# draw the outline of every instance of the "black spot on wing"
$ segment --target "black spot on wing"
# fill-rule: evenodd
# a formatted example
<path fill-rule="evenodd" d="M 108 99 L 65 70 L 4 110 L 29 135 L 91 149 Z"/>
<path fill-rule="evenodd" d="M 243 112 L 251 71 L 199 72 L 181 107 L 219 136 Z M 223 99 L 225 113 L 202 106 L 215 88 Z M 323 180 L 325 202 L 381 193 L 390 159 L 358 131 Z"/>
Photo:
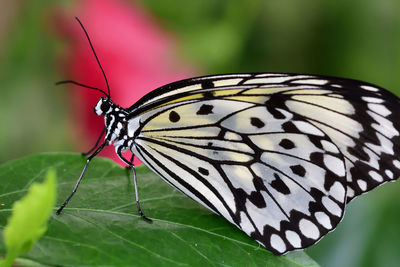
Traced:
<path fill-rule="evenodd" d="M 267 206 L 265 200 L 263 196 L 260 192 L 252 192 L 249 197 L 248 197 L 251 202 L 258 208 L 265 208 Z"/>
<path fill-rule="evenodd" d="M 304 167 L 300 165 L 294 165 L 289 167 L 291 168 L 291 169 L 293 173 L 302 177 L 304 177 L 306 173 L 306 171 Z"/>
<path fill-rule="evenodd" d="M 198 115 L 206 115 L 211 114 L 213 113 L 212 109 L 213 111 L 214 106 L 206 104 L 203 104 L 200 108 L 196 113 Z"/>
<path fill-rule="evenodd" d="M 169 114 L 169 120 L 174 123 L 178 122 L 180 119 L 180 117 L 178 113 L 174 111 L 171 111 Z"/>
<path fill-rule="evenodd" d="M 202 175 L 208 176 L 209 175 L 209 171 L 207 169 L 200 167 L 198 169 L 199 173 L 204 174 Z"/>
<path fill-rule="evenodd" d="M 290 190 L 287 186 L 281 179 L 278 174 L 274 173 L 275 180 L 273 180 L 270 184 L 275 190 L 281 193 L 286 195 L 290 194 Z"/>
<path fill-rule="evenodd" d="M 295 133 L 299 132 L 299 131 L 295 125 L 290 121 L 288 121 L 283 124 L 282 125 L 282 129 L 286 132 Z"/>
<path fill-rule="evenodd" d="M 272 95 L 269 100 L 265 102 L 266 107 L 268 112 L 276 119 L 286 119 L 286 116 L 279 110 L 278 109 L 286 110 L 287 109 L 285 105 L 284 106 L 285 98 L 283 95 L 277 94 L 276 95 Z"/>
<path fill-rule="evenodd" d="M 286 116 L 281 112 L 275 108 L 270 106 L 271 105 L 267 105 L 267 111 L 276 119 L 286 119 Z M 267 102 L 268 104 L 268 101 Z"/>
<path fill-rule="evenodd" d="M 265 201 L 264 197 L 261 193 L 261 191 L 266 191 L 265 185 L 263 181 L 260 177 L 255 176 L 253 179 L 253 183 L 256 189 L 256 191 L 251 192 L 251 193 L 248 198 L 256 207 L 261 208 L 265 208 L 267 205 Z"/>
<path fill-rule="evenodd" d="M 251 125 L 252 125 L 258 128 L 261 128 L 265 126 L 265 123 L 263 121 L 256 117 L 251 117 L 250 119 Z"/>
<path fill-rule="evenodd" d="M 292 141 L 288 139 L 282 139 L 280 143 L 279 144 L 281 147 L 287 150 L 289 150 L 295 148 L 295 144 Z"/>
<path fill-rule="evenodd" d="M 201 88 L 204 89 L 214 88 L 214 85 L 213 81 L 209 80 L 205 80 L 201 82 Z"/>

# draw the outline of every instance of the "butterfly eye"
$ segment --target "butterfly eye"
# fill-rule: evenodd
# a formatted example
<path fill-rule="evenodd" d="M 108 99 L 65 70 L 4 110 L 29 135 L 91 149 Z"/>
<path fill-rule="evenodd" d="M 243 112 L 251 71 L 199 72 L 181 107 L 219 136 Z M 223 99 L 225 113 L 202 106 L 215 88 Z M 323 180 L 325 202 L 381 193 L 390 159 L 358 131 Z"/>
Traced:
<path fill-rule="evenodd" d="M 104 115 L 104 113 L 108 113 L 108 111 L 109 111 L 111 107 L 111 103 L 106 99 L 101 99 L 103 100 L 101 105 L 101 109 L 103 113 Z"/>
<path fill-rule="evenodd" d="M 110 110 L 111 106 L 111 104 L 109 100 L 105 98 L 102 97 L 98 102 L 95 107 L 94 110 L 95 113 L 100 116 L 105 114 Z"/>

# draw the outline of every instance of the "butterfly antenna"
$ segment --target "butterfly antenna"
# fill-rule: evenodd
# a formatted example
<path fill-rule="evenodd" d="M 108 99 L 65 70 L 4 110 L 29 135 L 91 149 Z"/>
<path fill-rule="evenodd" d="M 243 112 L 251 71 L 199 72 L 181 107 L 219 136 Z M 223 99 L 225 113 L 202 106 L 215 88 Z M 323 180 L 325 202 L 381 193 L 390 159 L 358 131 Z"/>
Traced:
<path fill-rule="evenodd" d="M 93 53 L 99 66 L 101 70 L 107 86 L 108 94 L 105 94 L 109 97 L 107 98 L 110 98 L 110 90 L 107 78 L 105 73 L 102 67 L 95 51 L 91 41 L 87 32 L 82 23 L 79 19 L 80 18 L 76 17 L 75 18 L 78 22 L 83 30 L 89 43 Z M 84 86 L 84 87 L 89 88 L 91 87 Z"/>
<path fill-rule="evenodd" d="M 60 81 L 55 83 L 56 85 L 65 84 L 73 84 L 84 87 L 90 89 L 95 90 L 101 92 L 106 96 L 109 97 L 109 96 L 104 90 L 94 87 L 86 85 L 83 84 L 72 80 L 63 80 L 65 81 Z"/>

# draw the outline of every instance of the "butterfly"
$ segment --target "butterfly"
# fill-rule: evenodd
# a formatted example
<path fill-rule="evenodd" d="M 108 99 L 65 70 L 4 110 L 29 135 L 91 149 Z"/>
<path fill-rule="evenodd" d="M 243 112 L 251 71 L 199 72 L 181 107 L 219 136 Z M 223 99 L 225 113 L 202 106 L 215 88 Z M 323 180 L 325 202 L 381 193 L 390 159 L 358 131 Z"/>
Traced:
<path fill-rule="evenodd" d="M 145 220 L 151 221 L 141 210 L 138 197 L 136 173 L 132 162 L 134 155 L 170 185 L 215 213 L 222 216 L 266 248 L 277 255 L 308 247 L 336 228 L 343 216 L 346 205 L 356 197 L 384 183 L 396 180 L 400 175 L 400 119 L 400 99 L 388 91 L 378 86 L 356 80 L 324 76 L 282 73 L 252 73 L 215 75 L 192 78 L 165 85 L 147 94 L 129 108 L 122 108 L 112 101 L 106 77 L 85 29 L 77 18 L 84 31 L 106 81 L 108 92 L 72 81 L 64 81 L 59 83 L 74 83 L 104 93 L 93 110 L 96 114 L 105 118 L 104 141 L 88 158 L 85 166 L 72 193 L 56 213 L 61 212 L 75 192 L 91 159 L 107 145 L 114 145 L 117 155 L 133 170 L 138 211 Z M 129 161 L 122 155 L 123 151 L 131 151 L 133 156 Z"/>

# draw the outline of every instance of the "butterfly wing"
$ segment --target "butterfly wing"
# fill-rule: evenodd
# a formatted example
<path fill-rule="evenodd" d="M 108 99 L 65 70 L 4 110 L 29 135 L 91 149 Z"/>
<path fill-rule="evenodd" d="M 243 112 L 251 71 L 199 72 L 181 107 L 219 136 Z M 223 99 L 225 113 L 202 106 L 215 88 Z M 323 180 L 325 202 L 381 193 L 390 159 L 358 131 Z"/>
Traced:
<path fill-rule="evenodd" d="M 131 119 L 127 129 L 136 130 L 134 153 L 166 181 L 190 197 L 229 220 L 266 247 L 277 254 L 311 245 L 336 226 L 342 217 L 346 201 L 383 183 L 398 178 L 400 165 L 395 156 L 399 154 L 399 126 L 392 116 L 400 107 L 398 99 L 387 91 L 371 85 L 351 80 L 301 75 L 277 74 L 241 74 L 201 77 L 174 83 L 154 91 L 131 107 Z M 137 132 L 138 119 L 141 126 Z"/>
<path fill-rule="evenodd" d="M 273 112 L 273 107 L 279 107 L 297 114 L 326 133 L 339 148 L 345 159 L 347 178 L 347 201 L 349 202 L 357 196 L 367 192 L 386 182 L 396 180 L 400 175 L 400 135 L 400 121 L 395 115 L 400 113 L 400 100 L 396 96 L 384 89 L 368 83 L 348 79 L 320 76 L 271 73 L 257 73 L 255 74 L 230 74 L 200 77 L 184 80 L 167 85 L 155 90 L 141 99 L 130 108 L 132 117 L 149 110 L 163 106 L 186 101 L 195 101 L 201 99 L 228 99 L 266 105 L 269 110 Z"/>

